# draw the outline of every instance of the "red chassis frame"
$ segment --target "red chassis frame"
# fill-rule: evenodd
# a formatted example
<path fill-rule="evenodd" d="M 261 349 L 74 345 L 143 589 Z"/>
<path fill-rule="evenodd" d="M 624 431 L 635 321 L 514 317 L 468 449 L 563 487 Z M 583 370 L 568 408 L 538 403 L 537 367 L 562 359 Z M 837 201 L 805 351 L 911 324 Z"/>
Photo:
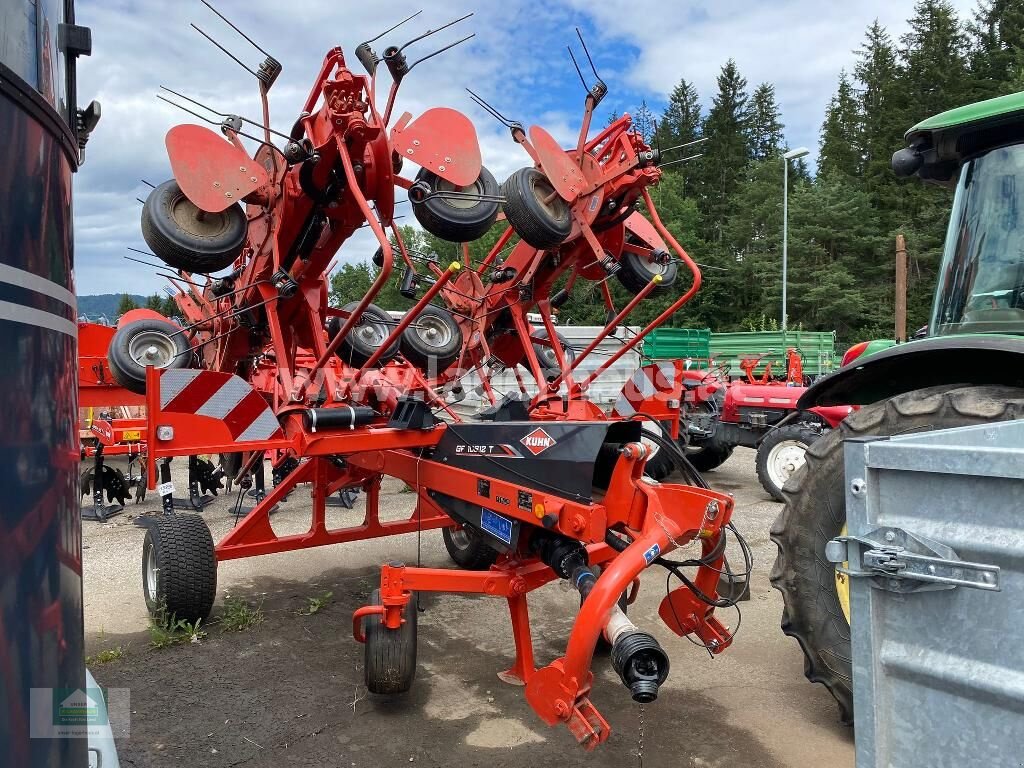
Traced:
<path fill-rule="evenodd" d="M 265 440 L 239 444 L 221 419 L 161 409 L 160 372 L 150 367 L 147 373 L 147 405 L 150 431 L 149 478 L 154 478 L 157 458 L 223 451 L 291 450 L 309 459 L 291 473 L 215 547 L 218 560 L 359 540 L 454 524 L 427 494 L 431 490 L 470 502 L 479 502 L 478 480 L 488 480 L 492 494 L 515 499 L 520 489 L 533 494 L 533 510 L 507 508 L 502 511 L 534 531 L 541 527 L 587 545 L 593 563 L 607 564 L 578 614 L 564 656 L 539 669 L 534 664 L 526 597 L 527 593 L 558 577 L 552 569 L 517 549 L 484 573 L 385 565 L 381 578 L 382 605 L 360 608 L 354 616 L 356 639 L 361 639 L 360 621 L 376 613 L 391 630 L 400 626 L 413 591 L 465 592 L 504 597 L 508 601 L 516 644 L 516 659 L 506 676 L 525 684 L 528 703 L 547 724 L 565 723 L 585 748 L 592 749 L 607 739 L 611 729 L 589 700 L 593 676 L 589 669 L 595 646 L 618 599 L 655 559 L 698 539 L 704 558 L 714 557 L 699 569 L 693 583 L 706 595 L 716 598 L 725 553 L 714 554 L 734 509 L 729 495 L 693 486 L 651 483 L 643 474 L 649 450 L 641 443 L 624 444 L 603 497 L 584 503 L 421 457 L 420 449 L 436 446 L 448 428 L 443 422 L 427 430 L 372 426 L 315 432 L 305 429 L 298 411 L 284 417 L 284 434 Z M 694 634 L 715 654 L 731 644 L 731 632 L 713 616 L 713 609 L 683 585 L 666 596 L 658 613 L 677 635 Z M 312 527 L 304 534 L 278 537 L 269 525 L 269 510 L 300 482 L 313 481 Z M 325 524 L 325 500 L 330 493 L 355 484 L 367 489 L 367 516 L 361 525 L 329 532 Z M 376 513 L 380 481 L 385 474 L 404 480 L 418 490 L 417 511 L 408 520 L 381 524 Z M 626 534 L 632 542 L 620 553 L 604 543 L 608 529 Z M 344 468 L 329 460 L 344 455 Z"/>

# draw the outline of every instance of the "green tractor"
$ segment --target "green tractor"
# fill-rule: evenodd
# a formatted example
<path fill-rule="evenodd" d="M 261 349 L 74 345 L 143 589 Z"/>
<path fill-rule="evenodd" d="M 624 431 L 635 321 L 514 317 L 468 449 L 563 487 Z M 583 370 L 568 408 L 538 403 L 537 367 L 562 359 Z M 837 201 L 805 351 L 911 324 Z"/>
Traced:
<path fill-rule="evenodd" d="M 770 531 L 779 551 L 770 579 L 784 597 L 782 631 L 798 640 L 805 655 L 805 673 L 810 681 L 823 683 L 837 700 L 843 722 L 853 723 L 853 706 L 848 582 L 825 557 L 825 544 L 846 531 L 846 482 L 844 478 L 843 441 L 852 437 L 893 435 L 1024 418 L 1024 92 L 954 109 L 919 123 L 906 134 L 907 147 L 894 154 L 892 163 L 895 174 L 956 188 L 927 337 L 862 355 L 810 387 L 798 403 L 798 410 L 833 404 L 862 405 L 837 428 L 808 447 L 805 464 L 785 486 L 786 505 Z"/>

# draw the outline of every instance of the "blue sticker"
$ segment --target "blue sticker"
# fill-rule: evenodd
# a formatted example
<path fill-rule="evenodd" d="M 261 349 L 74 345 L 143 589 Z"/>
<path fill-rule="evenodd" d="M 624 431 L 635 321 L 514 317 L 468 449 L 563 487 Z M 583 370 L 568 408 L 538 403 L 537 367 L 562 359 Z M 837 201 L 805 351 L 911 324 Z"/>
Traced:
<path fill-rule="evenodd" d="M 486 508 L 481 508 L 481 528 L 486 532 L 494 536 L 498 539 L 511 546 L 513 521 L 493 511 Z"/>
<path fill-rule="evenodd" d="M 648 566 L 650 564 L 659 557 L 661 552 L 660 547 L 656 542 L 652 547 L 645 551 L 643 556 Z"/>

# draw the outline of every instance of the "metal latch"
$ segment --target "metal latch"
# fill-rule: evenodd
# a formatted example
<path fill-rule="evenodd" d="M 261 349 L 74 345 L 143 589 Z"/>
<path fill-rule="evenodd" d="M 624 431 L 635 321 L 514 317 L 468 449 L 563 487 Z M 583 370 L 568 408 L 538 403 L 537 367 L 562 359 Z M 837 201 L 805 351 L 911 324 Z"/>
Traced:
<path fill-rule="evenodd" d="M 998 566 L 963 561 L 951 547 L 911 533 L 899 528 L 883 527 L 872 531 L 864 536 L 842 536 L 834 538 L 826 545 L 825 554 L 829 562 L 838 564 L 836 570 L 851 577 L 870 577 L 874 587 L 892 592 L 903 593 L 953 589 L 959 586 L 990 591 L 1000 591 Z"/>

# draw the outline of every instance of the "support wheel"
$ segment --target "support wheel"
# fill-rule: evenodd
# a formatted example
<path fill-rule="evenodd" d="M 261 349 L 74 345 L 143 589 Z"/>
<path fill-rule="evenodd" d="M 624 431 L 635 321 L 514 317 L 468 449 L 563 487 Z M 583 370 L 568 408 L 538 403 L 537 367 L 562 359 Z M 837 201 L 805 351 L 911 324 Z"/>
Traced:
<path fill-rule="evenodd" d="M 498 552 L 488 544 L 484 536 L 474 529 L 468 526 L 464 526 L 457 528 L 442 528 L 442 536 L 445 547 L 452 560 L 460 567 L 467 570 L 487 570 L 497 560 Z"/>
<path fill-rule="evenodd" d="M 184 195 L 177 182 L 173 179 L 163 183 L 151 191 L 143 207 L 141 223 L 143 237 L 152 250 L 160 259 L 173 268 L 195 273 L 208 274 L 230 267 L 240 253 L 246 241 L 247 223 L 245 213 L 239 204 L 234 204 L 218 214 L 202 211 Z"/>
<path fill-rule="evenodd" d="M 853 708 L 848 587 L 845 579 L 825 557 L 825 544 L 842 533 L 846 524 L 843 440 L 863 436 L 887 436 L 1024 418 L 1024 389 L 1009 387 L 968 387 L 952 385 L 912 391 L 852 412 L 838 427 L 809 445 L 804 466 L 796 472 L 785 491 L 786 504 L 770 531 L 779 552 L 770 575 L 772 585 L 783 594 L 784 608 L 781 625 L 784 633 L 797 639 L 805 655 L 805 675 L 810 681 L 823 683 L 838 702 L 843 723 L 853 723 Z"/>
<path fill-rule="evenodd" d="M 337 356 L 353 367 L 362 366 L 386 340 L 396 323 L 386 311 L 373 304 L 369 304 L 362 314 L 358 322 L 340 343 L 337 349 Z M 400 339 L 395 339 L 379 359 L 378 364 L 382 365 L 395 356 L 398 352 Z M 345 322 L 340 318 L 332 317 L 328 323 L 328 332 L 331 339 L 339 332 Z M 347 312 L 353 312 L 358 307 L 358 302 L 352 302 L 341 308 Z"/>
<path fill-rule="evenodd" d="M 813 430 L 799 425 L 787 425 L 768 432 L 758 445 L 756 457 L 756 468 L 757 476 L 762 486 L 776 501 L 784 502 L 783 487 L 788 480 L 804 464 L 806 449 L 821 435 Z"/>
<path fill-rule="evenodd" d="M 536 168 L 529 167 L 517 170 L 503 183 L 502 192 L 505 199 L 503 210 L 510 225 L 518 236 L 529 245 L 539 249 L 550 249 L 564 242 L 572 230 L 572 217 L 568 204 L 556 194 L 549 180 Z"/>
<path fill-rule="evenodd" d="M 531 341 L 534 341 L 533 348 L 541 367 L 546 380 L 551 380 L 558 376 L 562 371 L 553 347 L 547 343 L 548 335 L 545 327 L 531 333 Z M 561 348 L 566 363 L 570 364 L 575 360 L 576 351 L 562 334 L 556 332 L 556 339 Z"/>
<path fill-rule="evenodd" d="M 457 360 L 461 352 L 463 340 L 462 332 L 451 313 L 444 309 L 433 305 L 426 305 L 413 322 L 403 333 L 400 339 L 400 351 L 407 361 L 425 372 L 428 377 L 436 377 Z"/>
<path fill-rule="evenodd" d="M 411 688 L 416 672 L 417 638 L 417 617 L 416 596 L 413 592 L 403 612 L 403 622 L 400 628 L 395 630 L 390 629 L 382 622 L 382 617 L 372 615 L 364 618 L 365 647 L 364 666 L 365 683 L 370 693 L 387 695 L 407 692 Z M 381 605 L 380 590 L 376 589 L 370 594 L 370 605 Z"/>
<path fill-rule="evenodd" d="M 191 623 L 207 619 L 212 609 L 216 595 L 217 565 L 213 540 L 207 525 L 200 516 L 192 514 L 173 514 L 159 517 L 147 529 L 144 541 L 142 563 L 142 582 L 147 609 L 152 617 L 169 620 L 184 620 Z"/>
<path fill-rule="evenodd" d="M 410 191 L 410 199 L 414 215 L 420 224 L 430 233 L 446 241 L 460 243 L 474 241 L 487 232 L 496 221 L 499 205 L 495 198 L 500 194 L 498 183 L 486 168 L 481 167 L 480 175 L 474 183 L 467 187 L 459 188 L 425 168 L 421 168 L 414 181 L 426 184 L 431 190 L 443 194 L 420 201 L 413 200 L 414 194 Z M 487 196 L 492 199 L 481 199 L 473 196 Z"/>
<path fill-rule="evenodd" d="M 151 365 L 159 369 L 178 369 L 191 367 L 192 352 L 184 332 L 173 322 L 152 318 L 144 318 L 129 323 L 117 329 L 108 347 L 108 364 L 113 378 L 124 388 L 135 393 L 144 394 L 146 386 L 146 367 Z"/>
<path fill-rule="evenodd" d="M 646 295 L 650 297 L 665 294 L 676 281 L 678 274 L 677 265 L 673 260 L 663 264 L 657 261 L 650 261 L 642 255 L 629 251 L 623 251 L 619 263 L 619 270 L 615 273 L 618 280 L 631 294 L 636 295 L 647 286 L 656 275 L 660 275 L 663 280 Z"/>

